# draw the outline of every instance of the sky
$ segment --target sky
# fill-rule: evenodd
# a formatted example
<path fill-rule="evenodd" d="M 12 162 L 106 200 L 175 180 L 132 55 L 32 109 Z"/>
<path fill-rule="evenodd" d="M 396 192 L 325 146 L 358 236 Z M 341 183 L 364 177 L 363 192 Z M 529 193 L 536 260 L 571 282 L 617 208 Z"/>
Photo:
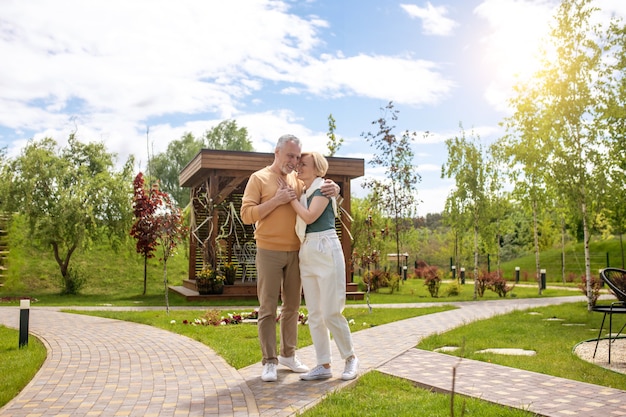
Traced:
<path fill-rule="evenodd" d="M 164 153 L 169 143 L 190 132 L 198 137 L 225 119 L 235 119 L 239 127 L 246 127 L 256 152 L 272 152 L 279 135 L 292 132 L 303 141 L 303 149 L 327 153 L 328 116 L 334 116 L 337 135 L 345 140 L 335 156 L 365 159 L 365 177 L 352 181 L 352 196 L 365 197 L 368 191 L 360 186 L 364 178 L 381 177 L 385 170 L 368 164 L 376 150 L 362 135 L 377 131 L 373 122 L 385 114 L 381 110 L 391 101 L 398 112 L 395 133 L 400 136 L 407 129 L 418 134 L 413 144 L 414 164 L 421 180 L 416 186 L 419 215 L 441 212 L 455 181 L 441 178 L 441 167 L 447 162 L 446 139 L 460 135 L 460 127 L 489 144 L 504 134 L 499 123 L 511 113 L 507 105 L 514 84 L 538 68 L 537 52 L 548 33 L 558 0 L 451 0 L 445 1 L 339 0 L 181 0 L 0 0 L 0 147 L 6 147 L 9 157 L 16 157 L 30 140 L 51 137 L 63 146 L 73 131 L 81 141 L 104 142 L 108 151 L 117 154 L 119 167 L 133 154 L 138 170 L 145 170 L 148 154 Z M 595 0 L 602 9 L 599 19 L 614 15 L 626 18 L 626 0 Z"/>

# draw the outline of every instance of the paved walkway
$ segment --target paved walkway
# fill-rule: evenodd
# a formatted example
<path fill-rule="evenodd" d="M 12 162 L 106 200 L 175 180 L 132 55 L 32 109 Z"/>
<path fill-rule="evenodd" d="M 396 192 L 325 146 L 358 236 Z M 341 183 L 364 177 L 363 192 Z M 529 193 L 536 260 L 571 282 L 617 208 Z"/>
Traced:
<path fill-rule="evenodd" d="M 335 378 L 317 382 L 301 382 L 297 375 L 279 366 L 279 382 L 266 384 L 260 380 L 261 365 L 257 364 L 238 370 L 232 368 L 209 348 L 190 339 L 148 326 L 95 317 L 62 313 L 53 308 L 33 307 L 30 312 L 30 330 L 46 344 L 49 356 L 41 369 L 26 388 L 0 411 L 1 417 L 65 416 L 291 416 L 317 404 L 326 393 L 352 383 L 341 381 L 338 377 L 343 366 L 335 349 Z M 456 392 L 515 407 L 526 409 L 545 416 L 626 416 L 626 391 L 607 388 L 466 359 L 420 350 L 414 348 L 421 338 L 477 320 L 520 309 L 584 300 L 578 297 L 519 299 L 458 303 L 459 309 L 401 321 L 356 332 L 353 336 L 362 371 L 376 370 L 409 379 L 422 386 L 446 392 L 451 389 L 452 367 L 457 366 Z M 0 307 L 0 323 L 13 327 L 19 327 L 19 307 Z M 303 363 L 315 364 L 313 347 L 309 346 L 298 351 Z"/>

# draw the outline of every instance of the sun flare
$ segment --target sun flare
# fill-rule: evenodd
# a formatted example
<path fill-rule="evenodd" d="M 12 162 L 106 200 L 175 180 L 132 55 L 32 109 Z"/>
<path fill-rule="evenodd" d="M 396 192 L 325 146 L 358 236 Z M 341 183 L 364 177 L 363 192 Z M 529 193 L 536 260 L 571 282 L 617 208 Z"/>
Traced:
<path fill-rule="evenodd" d="M 480 16 L 487 20 L 490 28 L 489 35 L 483 39 L 484 55 L 484 68 L 491 81 L 487 94 L 488 99 L 499 107 L 503 108 L 506 97 L 512 93 L 514 84 L 528 80 L 541 67 L 543 49 L 547 46 L 545 41 L 549 34 L 551 21 L 554 11 L 553 7 L 547 2 L 528 2 L 512 0 L 487 0 L 474 11 Z"/>

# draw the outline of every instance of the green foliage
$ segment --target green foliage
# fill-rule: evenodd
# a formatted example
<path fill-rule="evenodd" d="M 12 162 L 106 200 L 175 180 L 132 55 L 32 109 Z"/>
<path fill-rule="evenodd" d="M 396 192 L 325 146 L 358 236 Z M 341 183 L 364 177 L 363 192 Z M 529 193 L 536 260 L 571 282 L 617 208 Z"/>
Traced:
<path fill-rule="evenodd" d="M 94 242 L 108 237 L 109 241 L 118 243 L 125 239 L 131 216 L 129 204 L 132 159 L 128 161 L 122 171 L 114 171 L 114 156 L 106 152 L 103 143 L 81 143 L 72 133 L 66 147 L 59 149 L 55 141 L 49 138 L 29 142 L 18 157 L 8 162 L 3 168 L 2 177 L 6 183 L 2 189 L 4 195 L 0 196 L 4 210 L 21 215 L 26 222 L 29 240 L 44 250 L 51 249 L 62 277 L 67 280 L 72 256 L 77 250 L 86 249 Z"/>
<path fill-rule="evenodd" d="M 237 122 L 234 120 L 224 120 L 214 127 L 206 131 L 204 137 L 204 143 L 208 149 L 224 150 L 243 151 L 250 152 L 254 151 L 253 147 L 246 128 L 237 126 Z"/>
<path fill-rule="evenodd" d="M 400 235 L 404 225 L 403 219 L 409 218 L 413 215 L 417 199 L 415 191 L 415 186 L 421 179 L 413 164 L 414 153 L 411 145 L 417 135 L 417 132 L 404 131 L 399 138 L 393 131 L 395 126 L 388 124 L 395 122 L 398 118 L 398 111 L 394 109 L 393 103 L 389 102 L 385 108 L 381 109 L 385 114 L 371 124 L 378 126 L 378 131 L 374 133 L 370 132 L 361 134 L 377 151 L 373 156 L 369 164 L 375 167 L 381 167 L 385 169 L 385 179 L 381 180 L 373 178 L 365 179 L 362 185 L 372 191 L 372 202 L 394 222 L 395 249 L 393 253 L 400 254 Z M 399 264 L 397 272 L 401 273 Z"/>
<path fill-rule="evenodd" d="M 555 248 L 540 252 L 541 268 L 546 270 L 546 275 L 548 282 L 560 282 L 564 283 L 572 280 L 567 278 L 570 273 L 578 279 L 580 276 L 585 274 L 585 261 L 583 243 L 575 243 L 567 246 L 564 254 L 565 266 L 565 276 L 561 275 L 562 263 L 562 254 L 560 250 Z M 591 241 L 589 246 L 590 248 L 590 263 L 592 271 L 597 271 L 602 268 L 609 266 L 623 267 L 622 262 L 622 253 L 619 239 L 611 239 L 604 241 Z M 535 280 L 535 260 L 534 255 L 528 254 L 509 261 L 503 262 L 501 266 L 504 277 L 509 280 L 515 279 L 515 267 L 520 267 L 523 276 L 525 274 L 529 275 L 530 279 Z"/>
<path fill-rule="evenodd" d="M 148 295 L 142 295 L 144 261 L 136 254 L 133 241 L 129 239 L 115 251 L 106 241 L 91 246 L 88 251 L 79 250 L 75 253 L 72 267 L 84 272 L 86 278 L 79 297 L 66 295 L 58 298 L 58 284 L 60 280 L 53 254 L 49 252 L 42 252 L 18 236 L 25 236 L 25 231 L 19 228 L 24 219 L 17 215 L 12 223 L 9 235 L 11 242 L 11 250 L 9 256 L 8 277 L 0 291 L 0 296 L 30 296 L 48 305 L 95 305 L 102 304 L 125 305 L 163 305 L 164 290 L 161 279 L 148 281 Z M 187 278 L 189 264 L 186 248 L 180 255 L 172 257 L 168 264 L 168 275 L 171 285 L 182 285 L 183 280 Z M 150 259 L 147 265 L 149 276 L 161 276 L 163 268 L 158 259 Z M 190 305 L 181 297 L 173 297 L 175 304 Z"/>
<path fill-rule="evenodd" d="M 328 119 L 328 123 L 329 129 L 327 135 L 329 139 L 327 145 L 329 153 L 326 155 L 330 157 L 334 156 L 341 146 L 345 139 L 335 136 L 336 125 L 335 120 L 330 113 Z"/>
<path fill-rule="evenodd" d="M 446 297 L 455 297 L 459 295 L 461 291 L 461 286 L 458 282 L 454 281 L 445 287 L 444 293 Z"/>
<path fill-rule="evenodd" d="M 559 3 L 550 35 L 544 44 L 541 69 L 527 82 L 517 86 L 516 95 L 511 102 L 516 112 L 507 120 L 508 137 L 504 149 L 513 170 L 522 170 L 524 175 L 515 178 L 517 194 L 533 212 L 537 270 L 539 267 L 539 221 L 543 210 L 557 212 L 559 219 L 575 230 L 584 243 L 587 283 L 591 283 L 590 253 L 587 245 L 605 204 L 611 211 L 616 207 L 611 201 L 617 197 L 607 186 L 614 180 L 617 186 L 623 183 L 613 167 L 615 161 L 611 151 L 625 137 L 624 124 L 616 121 L 624 111 L 623 67 L 626 43 L 621 42 L 624 23 L 614 20 L 610 23 L 615 30 L 605 29 L 595 23 L 599 11 L 591 0 L 577 0 Z M 592 289 L 588 286 L 587 291 L 591 308 Z M 617 229 L 621 234 L 620 220 L 614 217 Z M 615 126 L 609 126 L 608 120 L 619 123 Z"/>
<path fill-rule="evenodd" d="M 366 268 L 371 265 L 372 267 L 376 268 L 380 260 L 379 255 L 383 242 L 379 231 L 383 228 L 384 220 L 380 211 L 376 205 L 372 204 L 372 200 L 368 198 L 363 199 L 357 198 L 351 198 L 351 215 L 353 219 L 351 230 L 353 241 L 352 250 L 353 248 L 352 262 L 355 267 Z"/>
<path fill-rule="evenodd" d="M 203 146 L 203 141 L 194 137 L 192 133 L 185 133 L 180 139 L 171 141 L 168 146 L 166 151 L 153 156 L 149 161 L 147 173 L 149 173 L 148 178 L 151 183 L 153 178 L 159 181 L 161 190 L 168 193 L 175 202 L 181 207 L 186 207 L 189 202 L 189 190 L 181 187 L 179 181 L 179 174 L 182 170 L 199 152 Z"/>
<path fill-rule="evenodd" d="M 251 140 L 245 127 L 238 127 L 235 120 L 225 120 L 205 132 L 203 138 L 195 138 L 192 133 L 185 133 L 180 139 L 171 141 L 168 145 L 167 150 L 152 157 L 148 166 L 149 177 L 157 179 L 161 185 L 161 189 L 169 194 L 179 207 L 186 207 L 189 203 L 189 190 L 180 186 L 179 181 L 179 174 L 188 163 L 204 148 L 221 150 L 254 151 Z"/>
<path fill-rule="evenodd" d="M 380 288 L 389 287 L 390 285 L 390 275 L 388 271 L 379 269 L 373 269 L 366 272 L 363 277 L 363 283 L 367 288 L 368 286 L 370 291 L 376 291 Z"/>
<path fill-rule="evenodd" d="M 428 275 L 424 280 L 424 284 L 428 289 L 429 294 L 430 293 L 431 297 L 436 298 L 438 297 L 439 291 L 441 284 L 441 278 L 440 278 L 436 275 Z"/>
<path fill-rule="evenodd" d="M 418 278 L 424 279 L 424 284 L 428 289 L 430 296 L 434 298 L 438 297 L 441 284 L 442 280 L 441 278 L 439 269 L 437 267 L 428 265 L 424 261 L 419 261 L 415 270 L 414 275 Z"/>
<path fill-rule="evenodd" d="M 78 268 L 74 267 L 70 267 L 66 276 L 61 276 L 61 295 L 75 295 L 79 294 L 84 285 L 86 281 L 86 277 L 83 272 Z"/>
<path fill-rule="evenodd" d="M 466 229 L 471 231 L 467 235 L 472 237 L 471 249 L 472 247 L 474 269 L 478 269 L 478 258 L 480 245 L 490 247 L 490 236 L 497 236 L 488 232 L 489 226 L 492 222 L 491 217 L 498 206 L 497 201 L 494 205 L 495 192 L 499 186 L 495 174 L 495 164 L 486 153 L 481 143 L 480 137 L 473 132 L 468 139 L 462 125 L 460 135 L 446 140 L 446 146 L 448 150 L 448 161 L 442 168 L 442 177 L 454 178 L 456 186 L 449 196 L 446 201 L 446 211 L 450 216 L 451 224 L 456 234 L 457 239 L 464 235 Z M 458 256 L 455 256 L 455 265 L 458 265 Z M 475 295 L 478 295 L 479 288 L 475 288 Z M 455 248 L 460 247 L 456 243 Z"/>

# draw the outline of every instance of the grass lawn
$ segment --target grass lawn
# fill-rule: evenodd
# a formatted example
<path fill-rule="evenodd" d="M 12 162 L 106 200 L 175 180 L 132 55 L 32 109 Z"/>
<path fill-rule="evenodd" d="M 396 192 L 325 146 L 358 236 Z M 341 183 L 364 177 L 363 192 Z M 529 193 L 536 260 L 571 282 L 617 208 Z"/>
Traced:
<path fill-rule="evenodd" d="M 59 295 L 56 289 L 50 288 L 43 290 L 5 289 L 0 293 L 1 297 L 6 297 L 1 305 L 18 305 L 20 297 L 33 297 L 33 305 L 60 306 L 165 306 L 164 285 L 151 284 L 146 295 L 142 295 L 138 288 L 142 288 L 141 282 L 136 282 L 126 293 L 122 284 L 118 287 L 114 286 L 115 291 L 106 292 L 100 288 L 87 288 L 78 295 Z M 402 282 L 398 290 L 393 291 L 389 288 L 382 288 L 375 292 L 367 293 L 364 300 L 348 300 L 346 304 L 365 304 L 368 300 L 371 304 L 402 303 L 421 303 L 467 301 L 474 300 L 473 282 L 469 281 L 464 285 L 460 287 L 461 291 L 458 295 L 450 296 L 446 295 L 447 288 L 451 286 L 451 282 L 443 281 L 438 298 L 432 298 L 422 279 L 409 279 Z M 566 285 L 545 289 L 539 296 L 538 288 L 528 283 L 520 283 L 508 294 L 506 298 L 528 298 L 584 295 L 581 291 Z M 238 306 L 258 306 L 258 302 L 254 300 L 246 300 L 188 301 L 177 293 L 169 292 L 169 306 L 199 306 L 203 307 Z M 494 292 L 487 290 L 482 298 L 477 300 L 492 300 L 501 298 Z"/>
<path fill-rule="evenodd" d="M 375 417 L 382 416 L 409 417 L 421 416 L 436 417 L 450 417 L 450 396 L 436 393 L 416 387 L 409 381 L 373 371 L 361 376 L 356 384 L 340 391 L 336 391 L 330 394 L 315 407 L 302 413 L 302 417 L 323 417 L 327 416 L 348 417 L 352 416 Z M 474 398 L 469 398 L 456 395 L 454 403 L 454 415 L 470 417 L 529 417 L 535 414 L 523 410 L 504 407 Z"/>
<path fill-rule="evenodd" d="M 440 288 L 438 297 L 433 298 L 430 294 L 422 279 L 409 279 L 400 282 L 399 290 L 392 291 L 390 288 L 382 288 L 375 292 L 368 294 L 371 304 L 404 303 L 449 302 L 470 301 L 474 300 L 474 285 L 472 280 L 466 280 L 466 284 L 460 286 L 460 291 L 458 295 L 447 295 L 448 289 L 454 284 L 450 281 L 443 281 Z M 540 296 L 538 288 L 539 287 L 527 282 L 520 282 L 521 285 L 509 284 L 515 288 L 505 298 L 528 298 L 570 296 L 583 295 L 582 291 L 567 285 L 555 285 L 550 288 L 543 290 Z M 483 297 L 476 298 L 479 300 L 490 300 L 501 299 L 494 291 L 486 290 Z M 348 304 L 360 304 L 365 301 L 348 301 Z"/>
<path fill-rule="evenodd" d="M 601 314 L 587 311 L 586 302 L 581 302 L 533 309 L 528 311 L 517 311 L 485 320 L 477 321 L 441 334 L 424 338 L 418 345 L 419 349 L 432 350 L 445 346 L 459 347 L 458 351 L 448 353 L 471 359 L 484 361 L 604 386 L 626 390 L 626 375 L 605 369 L 582 360 L 572 352 L 576 344 L 597 337 L 602 318 Z M 512 356 L 476 352 L 488 348 L 518 348 L 536 351 L 536 356 Z M 619 328 L 624 322 L 624 318 L 615 316 L 613 326 Z"/>
<path fill-rule="evenodd" d="M 35 336 L 29 336 L 27 345 L 19 349 L 19 331 L 5 327 L 0 324 L 0 407 L 16 396 L 29 382 L 40 368 L 46 358 L 47 353 L 44 345 Z"/>

